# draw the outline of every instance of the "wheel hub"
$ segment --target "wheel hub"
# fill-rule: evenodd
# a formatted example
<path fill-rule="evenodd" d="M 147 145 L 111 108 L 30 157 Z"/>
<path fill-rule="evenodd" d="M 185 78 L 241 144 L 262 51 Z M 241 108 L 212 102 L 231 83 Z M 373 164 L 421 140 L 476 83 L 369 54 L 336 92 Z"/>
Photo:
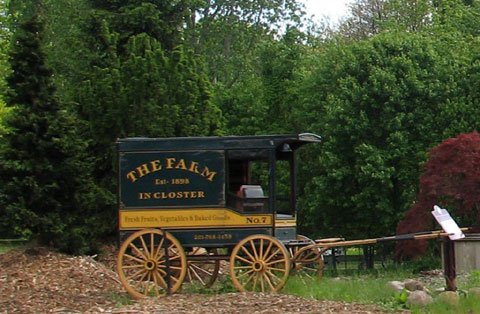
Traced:
<path fill-rule="evenodd" d="M 264 261 L 263 261 L 257 260 L 259 261 L 255 261 L 252 266 L 254 271 L 258 272 L 263 271 L 265 270 L 266 266 Z"/>
<path fill-rule="evenodd" d="M 144 265 L 145 269 L 150 271 L 155 269 L 157 266 L 157 262 L 154 260 L 150 260 L 152 259 L 145 261 Z"/>

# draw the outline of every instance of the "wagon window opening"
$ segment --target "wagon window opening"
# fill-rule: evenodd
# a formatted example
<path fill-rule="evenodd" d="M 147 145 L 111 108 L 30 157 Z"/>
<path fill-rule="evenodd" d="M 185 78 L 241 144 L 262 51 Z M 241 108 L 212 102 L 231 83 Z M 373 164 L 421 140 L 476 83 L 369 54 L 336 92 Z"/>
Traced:
<path fill-rule="evenodd" d="M 275 181 L 276 197 L 275 208 L 277 213 L 280 218 L 287 215 L 291 217 L 294 213 L 292 195 L 292 180 L 291 165 L 288 160 L 277 160 L 276 165 L 276 174 Z"/>
<path fill-rule="evenodd" d="M 228 190 L 227 205 L 241 211 L 248 211 L 261 212 L 268 211 L 269 171 L 269 163 L 265 160 L 254 160 L 228 159 L 228 179 L 227 186 Z"/>

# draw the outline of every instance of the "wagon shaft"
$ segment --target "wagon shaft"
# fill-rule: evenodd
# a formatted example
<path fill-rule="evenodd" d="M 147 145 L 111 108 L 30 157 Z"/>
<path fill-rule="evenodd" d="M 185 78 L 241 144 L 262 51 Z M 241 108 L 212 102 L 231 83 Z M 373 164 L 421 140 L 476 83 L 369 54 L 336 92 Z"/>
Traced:
<path fill-rule="evenodd" d="M 451 234 L 446 233 L 442 230 L 438 230 L 436 231 L 430 231 L 415 233 L 392 236 L 377 238 L 368 239 L 352 240 L 347 241 L 340 238 L 335 238 L 327 239 L 323 239 L 315 240 L 315 243 L 303 247 L 296 252 L 297 255 L 305 254 L 308 250 L 317 249 L 323 253 L 331 248 L 342 247 L 365 245 L 374 244 L 384 242 L 394 241 L 413 240 L 422 240 L 438 238 L 443 237 L 447 237 Z M 461 228 L 460 231 L 467 231 L 472 228 Z"/>

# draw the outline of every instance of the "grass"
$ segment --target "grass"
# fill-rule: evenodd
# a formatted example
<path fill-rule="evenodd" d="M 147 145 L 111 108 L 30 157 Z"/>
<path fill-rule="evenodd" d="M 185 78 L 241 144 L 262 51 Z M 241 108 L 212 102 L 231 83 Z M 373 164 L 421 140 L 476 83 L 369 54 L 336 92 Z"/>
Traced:
<path fill-rule="evenodd" d="M 328 300 L 360 303 L 365 304 L 374 304 L 386 310 L 396 310 L 402 308 L 403 304 L 399 299 L 399 295 L 386 288 L 389 281 L 396 280 L 403 280 L 408 278 L 412 278 L 412 273 L 404 270 L 397 270 L 384 273 L 373 273 L 365 275 L 356 275 L 345 277 L 332 277 L 324 276 L 320 281 L 312 280 L 308 282 L 297 277 L 291 277 L 282 292 L 285 293 L 320 300 Z"/>
<path fill-rule="evenodd" d="M 108 297 L 114 301 L 117 306 L 129 305 L 134 303 L 134 301 L 127 293 L 111 292 L 109 293 L 107 293 L 107 298 Z"/>
<path fill-rule="evenodd" d="M 441 301 L 437 301 L 430 305 L 424 308 L 415 307 L 411 309 L 413 314 L 449 314 L 453 313 L 458 314 L 473 314 L 480 313 L 480 297 L 471 295 L 466 295 L 465 291 L 473 287 L 480 287 L 480 270 L 475 270 L 470 273 L 462 280 L 460 280 L 458 285 L 460 290 L 460 294 L 461 296 L 458 305 L 452 305 Z"/>
<path fill-rule="evenodd" d="M 392 312 L 409 309 L 413 314 L 473 314 L 480 313 L 480 298 L 473 296 L 467 296 L 466 291 L 472 287 L 480 287 L 480 271 L 474 271 L 467 275 L 457 276 L 457 285 L 460 292 L 460 300 L 458 305 L 452 305 L 435 298 L 437 288 L 445 287 L 445 280 L 439 276 L 426 287 L 432 292 L 435 302 L 425 307 L 408 307 L 406 303 L 408 294 L 404 291 L 400 293 L 387 288 L 388 281 L 401 281 L 418 277 L 418 263 L 413 263 L 405 266 L 391 266 L 386 269 L 379 269 L 368 272 L 360 271 L 352 275 L 337 277 L 327 274 L 321 280 L 303 279 L 296 276 L 290 276 L 286 285 L 283 289 L 282 293 L 313 299 L 349 302 L 374 305 L 387 312 Z M 231 282 L 230 277 L 226 276 L 217 281 L 212 288 L 205 288 L 198 285 L 183 285 L 182 293 L 193 293 L 216 294 L 236 291 Z"/>
<path fill-rule="evenodd" d="M 411 309 L 412 314 L 453 314 L 451 313 L 460 314 L 475 314 L 480 312 L 480 299 L 477 297 L 462 297 L 458 305 L 452 305 L 445 302 L 437 301 L 432 304 L 428 306 L 423 308 L 417 307 Z"/>
<path fill-rule="evenodd" d="M 0 239 L 0 254 L 6 253 L 7 252 L 13 249 L 18 248 L 24 247 L 27 243 L 27 241 L 23 239 Z"/>
<path fill-rule="evenodd" d="M 320 300 L 329 300 L 360 303 L 365 304 L 373 304 L 386 311 L 392 311 L 408 309 L 415 314 L 452 314 L 450 313 L 471 314 L 480 313 L 480 298 L 473 296 L 467 296 L 466 291 L 472 287 L 480 287 L 480 271 L 474 271 L 465 276 L 457 277 L 457 286 L 460 292 L 460 299 L 458 305 L 453 305 L 437 299 L 434 292 L 434 302 L 428 306 L 424 307 L 413 307 L 409 308 L 406 304 L 407 296 L 407 292 L 397 293 L 387 288 L 387 283 L 394 280 L 401 281 L 410 278 L 419 277 L 413 272 L 411 267 L 398 267 L 400 268 L 374 272 L 369 274 L 357 275 L 337 278 L 326 276 L 319 281 L 313 281 L 307 282 L 295 277 L 291 277 L 282 292 L 285 293 Z M 427 287 L 433 292 L 437 287 Z"/>

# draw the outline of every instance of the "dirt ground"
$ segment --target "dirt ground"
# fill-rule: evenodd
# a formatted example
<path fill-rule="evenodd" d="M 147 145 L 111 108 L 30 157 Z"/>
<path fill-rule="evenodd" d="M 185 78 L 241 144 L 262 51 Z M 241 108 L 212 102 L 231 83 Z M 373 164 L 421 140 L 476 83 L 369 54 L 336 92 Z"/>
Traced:
<path fill-rule="evenodd" d="M 13 250 L 0 255 L 0 313 L 162 313 L 166 312 L 177 313 L 335 313 L 383 313 L 380 309 L 370 306 L 340 302 L 311 300 L 284 294 L 240 293 L 227 293 L 216 295 L 209 295 L 180 293 L 171 296 L 144 300 L 136 302 L 130 299 L 123 289 L 112 267 L 115 259 L 114 253 L 107 250 L 106 254 L 94 257 L 87 256 L 73 257 L 57 253 L 45 248 L 31 248 L 23 250 Z"/>

